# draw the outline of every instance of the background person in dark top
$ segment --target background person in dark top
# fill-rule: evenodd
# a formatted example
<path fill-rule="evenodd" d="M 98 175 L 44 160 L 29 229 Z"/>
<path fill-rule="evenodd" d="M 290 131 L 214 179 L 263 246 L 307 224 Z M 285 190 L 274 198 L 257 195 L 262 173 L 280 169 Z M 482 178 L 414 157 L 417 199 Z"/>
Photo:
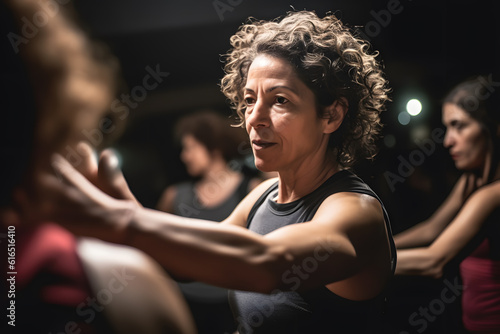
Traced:
<path fill-rule="evenodd" d="M 243 159 L 249 148 L 248 138 L 244 130 L 239 127 L 232 127 L 229 119 L 214 111 L 204 110 L 182 117 L 175 126 L 175 136 L 182 148 L 180 157 L 192 179 L 168 187 L 164 192 L 157 205 L 158 210 L 167 212 L 186 217 L 209 220 L 219 222 L 227 218 L 237 205 L 261 180 L 242 172 L 242 164 L 235 159 Z M 185 298 L 189 305 L 198 329 L 198 333 L 232 333 L 236 328 L 227 298 L 227 290 L 199 282 L 178 283 Z"/>
<path fill-rule="evenodd" d="M 206 219 L 219 222 L 227 218 L 236 206 L 248 192 L 257 186 L 262 180 L 243 173 L 241 162 L 236 160 L 243 159 L 250 148 L 244 129 L 232 127 L 229 119 L 214 111 L 205 110 L 193 113 L 180 119 L 174 130 L 176 139 L 182 146 L 180 157 L 185 166 L 188 173 L 192 180 L 170 186 L 165 190 L 156 207 L 159 210 L 187 217 Z"/>

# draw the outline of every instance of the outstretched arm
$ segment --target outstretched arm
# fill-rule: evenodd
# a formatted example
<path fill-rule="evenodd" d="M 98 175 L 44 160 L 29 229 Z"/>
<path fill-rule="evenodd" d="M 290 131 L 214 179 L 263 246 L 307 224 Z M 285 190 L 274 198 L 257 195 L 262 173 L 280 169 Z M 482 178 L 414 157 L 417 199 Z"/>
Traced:
<path fill-rule="evenodd" d="M 264 236 L 259 235 L 239 226 L 228 224 L 213 224 L 198 220 L 189 219 L 189 224 L 185 224 L 187 218 L 170 215 L 147 209 L 137 210 L 129 228 L 130 238 L 127 243 L 144 251 L 154 257 L 176 276 L 195 279 L 230 288 L 263 292 L 270 292 L 275 289 L 291 289 L 284 276 L 314 258 L 318 268 L 312 273 L 308 273 L 306 279 L 300 283 L 300 288 L 311 288 L 342 280 L 361 272 L 370 265 L 375 253 L 379 262 L 380 248 L 388 254 L 388 249 L 379 245 L 387 245 L 385 227 L 379 203 L 373 198 L 359 198 L 359 195 L 351 194 L 328 198 L 310 223 L 288 225 Z M 391 270 L 387 256 L 387 266 L 379 267 L 382 277 Z M 336 221 L 332 222 L 332 211 L 337 213 Z M 240 209 L 248 204 L 243 203 Z"/>
<path fill-rule="evenodd" d="M 180 217 L 140 207 L 132 201 L 116 200 L 101 192 L 79 173 L 62 157 L 55 159 L 55 168 L 68 185 L 53 177 L 47 179 L 46 186 L 54 195 L 50 202 L 60 202 L 59 207 L 53 209 L 50 216 L 74 232 L 136 247 L 151 255 L 174 276 L 197 280 L 229 288 L 271 293 L 275 289 L 291 289 L 283 278 L 284 274 L 301 266 L 306 260 L 320 256 L 322 261 L 317 261 L 317 269 L 307 275 L 299 287 L 305 289 L 343 280 L 359 273 L 376 263 L 384 277 L 390 272 L 387 237 L 380 203 L 369 196 L 345 193 L 333 195 L 322 204 L 313 220 L 306 224 L 296 224 L 282 228 L 263 236 L 241 227 L 258 195 L 263 192 L 263 187 L 258 187 L 242 201 L 225 225 Z M 330 215 L 333 210 L 337 215 Z"/>
<path fill-rule="evenodd" d="M 456 184 L 452 191 L 445 201 L 431 217 L 420 223 L 394 236 L 394 240 L 397 248 L 399 249 L 406 248 L 421 247 L 430 245 L 439 235 L 453 219 L 460 209 L 462 201 L 462 196 L 465 185 L 465 176 L 462 176 Z"/>
<path fill-rule="evenodd" d="M 420 275 L 436 277 L 441 277 L 444 266 L 460 252 L 476 236 L 487 219 L 500 204 L 500 184 L 494 183 L 483 187 L 469 197 L 458 214 L 453 220 L 432 244 L 426 247 L 398 250 L 398 258 L 396 274 L 407 275 Z"/>

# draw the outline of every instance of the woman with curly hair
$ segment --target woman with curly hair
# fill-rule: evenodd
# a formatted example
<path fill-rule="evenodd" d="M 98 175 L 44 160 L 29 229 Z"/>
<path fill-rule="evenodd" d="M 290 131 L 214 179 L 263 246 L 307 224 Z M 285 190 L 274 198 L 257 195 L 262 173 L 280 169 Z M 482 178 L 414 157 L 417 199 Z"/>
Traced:
<path fill-rule="evenodd" d="M 376 333 L 386 288 L 395 267 L 395 253 L 388 218 L 382 203 L 370 188 L 348 169 L 357 159 L 373 157 L 375 151 L 374 140 L 380 128 L 379 115 L 388 99 L 386 82 L 374 54 L 368 53 L 368 45 L 356 37 L 332 14 L 320 19 L 314 12 L 291 12 L 278 21 L 253 21 L 243 25 L 231 39 L 232 47 L 228 55 L 221 86 L 248 133 L 257 168 L 264 172 L 277 171 L 278 178 L 265 181 L 254 189 L 221 224 L 186 218 L 139 207 L 133 201 L 117 200 L 103 193 L 90 183 L 62 157 L 54 157 L 54 167 L 67 183 L 56 182 L 54 175 L 42 180 L 46 188 L 72 211 L 50 210 L 50 205 L 43 205 L 45 212 L 76 232 L 139 248 L 152 256 L 176 277 L 200 281 L 232 289 L 230 300 L 240 333 Z M 95 223 L 91 226 L 79 224 L 83 217 Z"/>

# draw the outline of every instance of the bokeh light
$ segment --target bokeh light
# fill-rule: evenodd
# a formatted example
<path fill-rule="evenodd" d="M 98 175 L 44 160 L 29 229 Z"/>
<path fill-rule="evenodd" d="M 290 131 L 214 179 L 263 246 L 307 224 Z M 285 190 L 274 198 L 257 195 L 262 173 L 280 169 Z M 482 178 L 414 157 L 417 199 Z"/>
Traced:
<path fill-rule="evenodd" d="M 419 115 L 422 110 L 422 106 L 421 102 L 417 99 L 411 99 L 407 102 L 406 107 L 406 109 L 409 115 L 414 116 Z"/>

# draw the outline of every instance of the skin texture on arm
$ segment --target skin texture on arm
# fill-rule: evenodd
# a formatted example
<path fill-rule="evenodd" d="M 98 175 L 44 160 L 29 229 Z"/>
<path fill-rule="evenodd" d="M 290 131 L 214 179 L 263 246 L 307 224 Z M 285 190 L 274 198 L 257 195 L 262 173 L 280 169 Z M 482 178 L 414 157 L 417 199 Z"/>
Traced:
<path fill-rule="evenodd" d="M 159 265 L 148 256 L 134 248 L 107 243 L 96 239 L 80 238 L 78 242 L 78 253 L 90 282 L 94 295 L 105 289 L 112 294 L 112 301 L 103 310 L 117 333 L 124 334 L 147 333 L 153 334 L 168 333 L 196 333 L 193 321 L 190 315 L 188 307 L 182 298 L 181 294 L 176 285 Z"/>
<path fill-rule="evenodd" d="M 405 275 L 422 275 L 438 278 L 442 276 L 444 266 L 460 252 L 474 237 L 480 230 L 483 224 L 496 208 L 500 207 L 500 183 L 496 182 L 485 186 L 478 190 L 469 197 L 458 214 L 449 225 L 430 246 L 412 249 L 408 249 L 398 250 L 398 261 L 396 269 L 396 274 Z"/>
<path fill-rule="evenodd" d="M 299 283 L 305 287 L 325 285 L 335 293 L 346 298 L 357 300 L 370 298 L 378 294 L 385 285 L 391 274 L 390 261 L 390 249 L 382 210 L 379 202 L 371 196 L 352 193 L 337 193 L 327 198 L 321 205 L 311 222 L 286 226 L 266 235 L 266 239 L 272 240 L 287 247 L 296 259 L 295 264 L 304 264 L 311 259 L 312 255 L 318 263 L 318 267 L 314 274 L 301 276 L 305 279 Z M 330 277 L 334 277 L 334 283 L 327 284 L 331 282 L 325 279 Z"/>
<path fill-rule="evenodd" d="M 372 249 L 379 249 L 386 237 L 385 228 L 379 204 L 356 194 L 336 194 L 325 201 L 312 221 L 306 223 L 287 226 L 263 236 L 227 223 L 223 226 L 190 219 L 187 225 L 185 218 L 161 214 L 148 209 L 138 210 L 133 219 L 131 245 L 144 251 L 152 256 L 176 276 L 199 280 L 230 288 L 260 292 L 270 292 L 275 289 L 290 289 L 284 283 L 283 274 L 289 270 L 299 266 L 308 258 L 313 257 L 319 252 L 330 253 L 301 284 L 300 288 L 307 289 L 346 279 L 366 270 L 371 261 L 376 261 L 379 275 L 371 271 L 371 285 L 379 289 L 384 284 L 373 284 L 374 281 L 381 283 L 391 270 L 387 264 L 386 271 L 380 270 L 382 263 L 388 263 L 389 250 L 385 247 L 386 257 Z M 249 214 L 244 205 L 239 207 L 242 215 Z M 333 218 L 332 211 L 337 213 Z"/>
<path fill-rule="evenodd" d="M 223 287 L 260 292 L 270 292 L 276 289 L 288 289 L 282 278 L 283 273 L 295 266 L 300 266 L 305 258 L 317 256 L 319 245 L 331 254 L 318 264 L 318 268 L 300 285 L 302 290 L 343 280 L 369 269 L 374 262 L 384 278 L 389 276 L 389 253 L 382 212 L 377 201 L 362 195 L 341 193 L 330 196 L 321 206 L 312 221 L 283 228 L 262 236 L 235 225 L 241 226 L 255 200 L 263 190 L 264 186 L 258 187 L 236 208 L 237 212 L 230 216 L 224 225 L 180 217 L 136 206 L 132 207 L 133 202 L 116 200 L 102 193 L 72 168 L 68 162 L 60 158 L 55 168 L 72 186 L 70 195 L 66 189 L 66 201 L 84 201 L 84 206 L 77 215 L 78 203 L 72 203 L 73 212 L 78 218 L 75 224 L 64 224 L 70 229 L 82 234 L 88 234 L 110 241 L 127 244 L 145 251 L 171 272 L 174 276 L 198 280 Z M 83 226 L 77 222 L 82 219 L 93 222 L 94 226 Z M 380 254 L 371 250 L 375 247 L 385 249 L 385 254 Z M 68 217 L 59 221 L 67 222 Z M 384 281 L 382 277 L 374 281 Z M 78 198 L 78 191 L 82 192 Z"/>
<path fill-rule="evenodd" d="M 453 219 L 460 209 L 461 205 L 463 201 L 462 196 L 466 181 L 465 175 L 463 175 L 457 182 L 449 196 L 432 216 L 424 221 L 394 236 L 394 240 L 397 248 L 400 249 L 427 246 L 432 243 Z"/>

